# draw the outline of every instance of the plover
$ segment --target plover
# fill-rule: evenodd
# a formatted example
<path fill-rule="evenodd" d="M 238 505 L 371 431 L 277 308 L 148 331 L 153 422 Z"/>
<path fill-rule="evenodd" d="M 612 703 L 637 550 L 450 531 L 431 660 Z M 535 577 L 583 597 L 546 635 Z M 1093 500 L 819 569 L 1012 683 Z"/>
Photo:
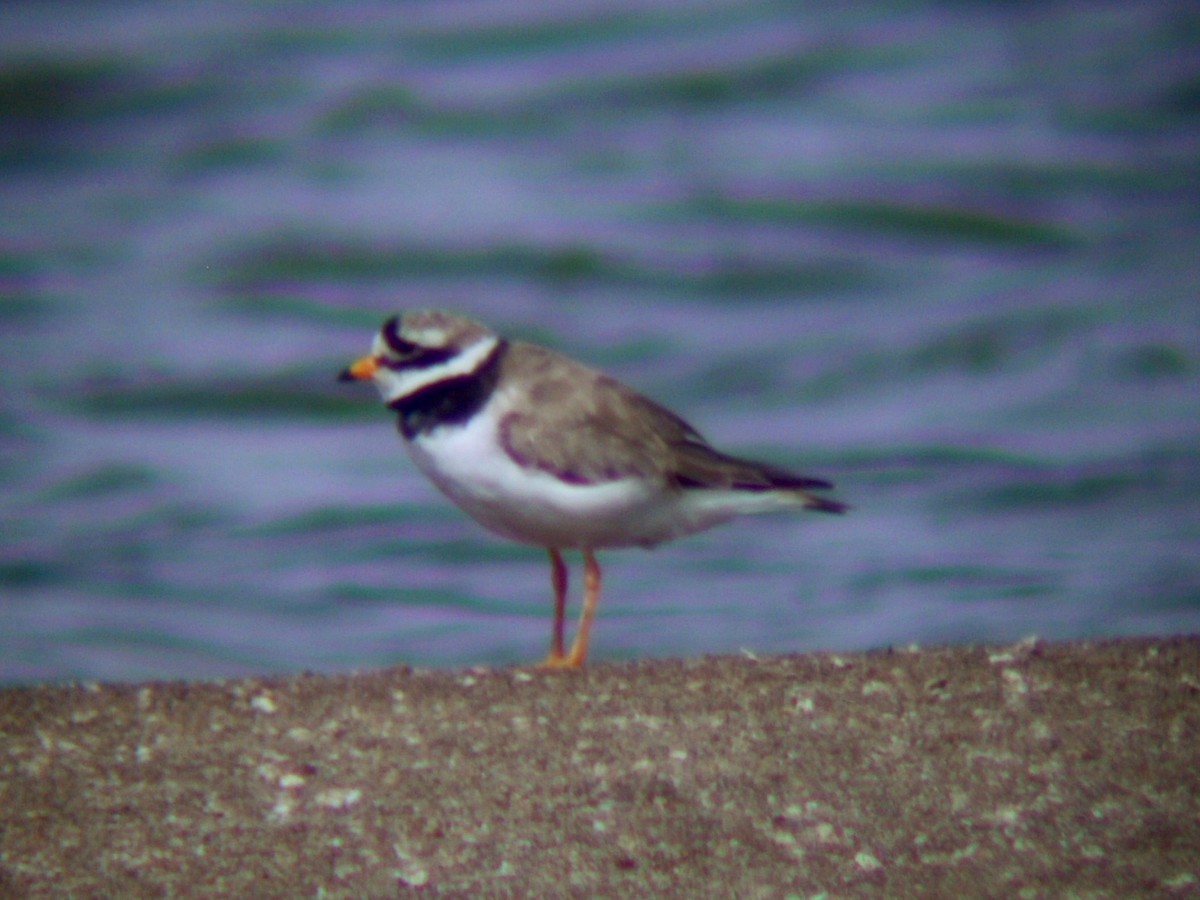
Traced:
<path fill-rule="evenodd" d="M 449 498 L 490 531 L 508 539 L 545 548 L 550 556 L 555 620 L 545 667 L 575 667 L 584 664 L 601 585 L 601 572 L 594 553 L 601 548 L 654 545 L 715 526 L 742 514 L 794 509 L 841 513 L 847 506 L 813 492 L 832 488 L 829 482 L 719 452 L 682 418 L 613 378 L 553 350 L 527 342 L 505 339 L 475 320 L 443 311 L 425 310 L 388 318 L 377 335 L 370 352 L 339 374 L 340 381 L 373 380 L 386 405 L 398 415 L 399 430 L 415 464 Z M 562 553 L 568 549 L 580 550 L 584 561 L 584 594 L 578 628 L 569 652 L 563 645 L 568 574 Z"/>

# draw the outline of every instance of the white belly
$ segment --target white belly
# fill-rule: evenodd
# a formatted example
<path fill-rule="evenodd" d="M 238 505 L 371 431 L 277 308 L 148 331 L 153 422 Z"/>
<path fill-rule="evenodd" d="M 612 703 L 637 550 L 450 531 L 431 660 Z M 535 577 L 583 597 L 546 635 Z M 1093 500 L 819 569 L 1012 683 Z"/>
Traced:
<path fill-rule="evenodd" d="M 497 437 L 495 420 L 485 409 L 463 425 L 444 425 L 407 443 L 412 459 L 443 493 L 489 530 L 518 542 L 558 548 L 632 546 L 649 546 L 724 522 L 741 512 L 752 512 L 789 505 L 767 496 L 731 492 L 683 491 L 632 478 L 592 485 L 567 484 L 548 473 L 519 466 L 502 450 Z"/>

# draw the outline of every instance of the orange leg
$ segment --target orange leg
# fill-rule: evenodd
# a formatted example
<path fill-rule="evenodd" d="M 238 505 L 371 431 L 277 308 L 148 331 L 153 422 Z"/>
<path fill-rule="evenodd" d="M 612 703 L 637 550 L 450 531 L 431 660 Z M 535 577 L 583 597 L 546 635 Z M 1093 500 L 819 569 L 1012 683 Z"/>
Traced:
<path fill-rule="evenodd" d="M 585 563 L 584 582 L 584 595 L 579 625 L 569 655 L 555 657 L 552 653 L 543 664 L 546 668 L 574 668 L 583 666 L 587 654 L 592 623 L 594 618 L 602 583 L 601 570 L 591 549 L 583 549 L 583 555 Z"/>
<path fill-rule="evenodd" d="M 568 571 L 560 552 L 554 548 L 547 548 L 551 562 L 551 580 L 554 593 L 554 619 L 551 648 L 543 665 L 549 666 L 560 665 L 564 657 L 564 627 L 568 581 Z"/>

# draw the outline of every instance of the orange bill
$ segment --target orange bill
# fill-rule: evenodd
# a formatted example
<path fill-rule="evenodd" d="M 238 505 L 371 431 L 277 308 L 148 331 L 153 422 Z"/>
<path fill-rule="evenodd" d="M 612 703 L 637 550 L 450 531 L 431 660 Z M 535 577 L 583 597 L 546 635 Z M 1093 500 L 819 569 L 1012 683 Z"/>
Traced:
<path fill-rule="evenodd" d="M 343 381 L 360 380 L 370 380 L 379 368 L 378 358 L 372 355 L 368 355 L 359 359 L 339 374 L 339 380 Z"/>

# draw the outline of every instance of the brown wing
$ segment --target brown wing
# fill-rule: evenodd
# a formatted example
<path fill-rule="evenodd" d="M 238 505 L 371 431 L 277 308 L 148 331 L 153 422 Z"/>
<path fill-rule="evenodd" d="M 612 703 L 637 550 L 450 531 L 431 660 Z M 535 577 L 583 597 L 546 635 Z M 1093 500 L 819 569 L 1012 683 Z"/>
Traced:
<path fill-rule="evenodd" d="M 514 343 L 504 362 L 503 378 L 511 385 L 521 385 L 522 394 L 513 398 L 515 408 L 502 417 L 499 436 L 507 453 L 521 464 L 531 465 L 574 483 L 595 483 L 635 475 L 669 482 L 676 444 L 691 440 L 704 443 L 698 433 L 679 417 L 612 378 L 547 349 L 535 345 Z M 536 409 L 536 414 L 517 410 Z"/>
<path fill-rule="evenodd" d="M 798 475 L 776 467 L 726 455 L 712 448 L 692 426 L 669 410 L 610 377 L 545 348 L 527 344 L 515 344 L 505 360 L 505 374 L 526 387 L 517 405 L 538 410 L 536 414 L 512 411 L 503 416 L 499 431 L 505 451 L 520 463 L 544 470 L 572 483 L 596 483 L 636 475 L 681 489 L 711 488 L 753 491 L 788 490 L 797 492 L 808 507 L 839 513 L 844 505 L 809 494 L 809 490 L 831 488 L 830 482 Z"/>

